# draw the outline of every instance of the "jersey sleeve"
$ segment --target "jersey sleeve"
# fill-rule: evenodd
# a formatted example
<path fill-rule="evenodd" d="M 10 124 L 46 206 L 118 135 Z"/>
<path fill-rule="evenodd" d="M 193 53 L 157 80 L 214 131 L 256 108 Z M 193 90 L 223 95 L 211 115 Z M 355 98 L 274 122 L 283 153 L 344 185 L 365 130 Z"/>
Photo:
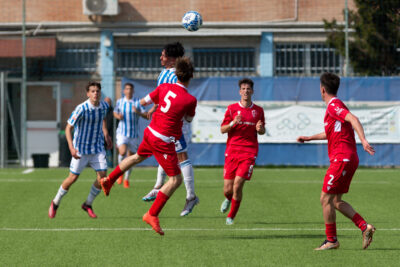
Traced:
<path fill-rule="evenodd" d="M 73 126 L 80 120 L 83 114 L 83 109 L 81 105 L 79 107 L 78 105 L 72 113 L 69 119 L 68 120 L 68 124 L 72 125 Z"/>
<path fill-rule="evenodd" d="M 232 112 L 229 106 L 228 107 L 225 113 L 223 121 L 221 124 L 221 126 L 229 124 L 232 120 L 233 122 L 232 113 Z"/>
<path fill-rule="evenodd" d="M 159 104 L 159 100 L 160 86 L 158 86 L 155 90 L 150 93 L 149 92 L 149 96 L 154 104 Z"/>
<path fill-rule="evenodd" d="M 121 99 L 118 99 L 116 104 L 114 108 L 114 112 L 118 113 L 119 115 L 121 112 L 120 105 Z"/>
<path fill-rule="evenodd" d="M 334 103 L 329 104 L 327 110 L 329 115 L 335 119 L 338 120 L 343 123 L 345 120 L 346 115 L 350 112 L 340 103 L 336 102 Z"/>

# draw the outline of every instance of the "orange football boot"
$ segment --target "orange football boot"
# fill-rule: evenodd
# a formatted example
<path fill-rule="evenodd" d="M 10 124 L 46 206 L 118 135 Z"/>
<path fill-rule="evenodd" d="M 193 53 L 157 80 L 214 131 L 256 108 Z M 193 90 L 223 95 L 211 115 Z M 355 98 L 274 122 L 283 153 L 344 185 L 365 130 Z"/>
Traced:
<path fill-rule="evenodd" d="M 159 218 L 156 216 L 151 216 L 148 211 L 147 213 L 145 213 L 143 217 L 143 221 L 150 225 L 153 229 L 155 231 L 159 234 L 162 235 L 164 235 L 164 233 L 161 228 L 159 224 Z"/>

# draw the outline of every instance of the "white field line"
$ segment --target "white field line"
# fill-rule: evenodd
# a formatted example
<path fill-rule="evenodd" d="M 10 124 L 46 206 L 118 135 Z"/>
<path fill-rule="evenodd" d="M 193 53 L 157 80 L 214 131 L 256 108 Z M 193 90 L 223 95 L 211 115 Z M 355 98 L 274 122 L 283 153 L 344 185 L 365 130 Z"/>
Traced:
<path fill-rule="evenodd" d="M 326 231 L 322 228 L 219 228 L 221 229 L 215 228 L 163 228 L 164 231 L 218 231 L 240 232 L 263 231 Z M 7 228 L 3 227 L 5 228 L 0 228 L 0 231 L 36 231 L 59 232 L 65 232 L 88 231 L 152 231 L 152 228 Z M 381 228 L 383 229 L 378 229 L 378 231 L 400 231 L 400 228 Z M 360 231 L 356 228 L 344 228 L 342 229 L 338 229 L 338 231 Z"/>
<path fill-rule="evenodd" d="M 324 181 L 310 180 L 284 180 L 280 181 L 278 178 L 274 180 L 260 180 L 252 182 L 257 184 L 261 183 L 262 184 L 322 184 Z M 56 182 L 58 183 L 63 181 L 63 178 L 57 179 L 50 179 L 20 178 L 0 178 L 0 183 L 16 183 L 39 182 Z M 393 182 L 383 181 L 353 181 L 352 184 L 393 184 Z M 222 177 L 221 180 L 213 180 L 205 181 L 200 179 L 195 181 L 196 184 L 215 184 L 215 183 L 219 184 L 223 182 Z M 154 183 L 154 179 L 146 179 L 148 180 L 141 179 L 135 180 L 134 178 L 130 180 L 133 183 Z M 93 183 L 94 179 L 78 179 L 78 181 L 85 182 L 89 182 Z"/>
<path fill-rule="evenodd" d="M 32 168 L 30 168 L 22 172 L 24 174 L 28 174 L 34 172 L 34 169 Z"/>

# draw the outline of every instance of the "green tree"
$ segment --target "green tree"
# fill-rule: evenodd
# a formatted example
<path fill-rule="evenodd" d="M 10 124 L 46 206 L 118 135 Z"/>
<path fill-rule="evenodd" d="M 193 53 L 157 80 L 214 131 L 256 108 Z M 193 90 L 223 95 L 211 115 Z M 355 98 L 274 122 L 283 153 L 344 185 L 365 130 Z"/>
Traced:
<path fill-rule="evenodd" d="M 354 0 L 356 6 L 356 10 L 349 10 L 349 31 L 349 49 L 349 53 L 350 63 L 353 68 L 355 73 L 366 75 L 394 75 L 399 72 L 400 64 L 400 33 L 400 0 Z M 345 54 L 345 41 L 344 24 L 339 24 L 335 19 L 331 21 L 324 20 L 325 29 L 328 33 L 327 38 L 327 44 L 337 49 L 343 57 Z"/>

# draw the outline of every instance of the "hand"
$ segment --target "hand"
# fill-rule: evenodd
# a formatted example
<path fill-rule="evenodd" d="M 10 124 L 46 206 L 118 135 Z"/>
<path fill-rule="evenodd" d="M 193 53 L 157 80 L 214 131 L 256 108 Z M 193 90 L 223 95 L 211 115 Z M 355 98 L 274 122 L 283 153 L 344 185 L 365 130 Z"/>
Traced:
<path fill-rule="evenodd" d="M 139 114 L 138 109 L 137 111 L 136 107 L 132 106 L 132 108 L 133 112 Z"/>
<path fill-rule="evenodd" d="M 148 111 L 147 115 L 147 119 L 149 119 L 150 120 L 152 115 L 155 111 L 157 106 L 156 105 L 152 105 L 154 106 Z"/>
<path fill-rule="evenodd" d="M 74 148 L 70 148 L 70 150 L 72 157 L 76 159 L 80 159 L 81 157 L 79 155 L 79 151 Z"/>
<path fill-rule="evenodd" d="M 117 114 L 116 118 L 119 120 L 123 120 L 124 117 L 123 114 Z"/>
<path fill-rule="evenodd" d="M 256 125 L 256 131 L 259 132 L 264 130 L 264 126 L 261 120 L 259 120 Z"/>
<path fill-rule="evenodd" d="M 374 147 L 371 146 L 367 141 L 368 140 L 363 140 L 362 143 L 364 150 L 371 155 L 374 155 L 375 154 L 375 150 Z"/>
<path fill-rule="evenodd" d="M 112 140 L 110 136 L 108 134 L 105 138 L 106 144 L 106 148 L 107 150 L 111 150 L 112 148 Z"/>
<path fill-rule="evenodd" d="M 237 115 L 236 115 L 233 121 L 234 126 L 235 125 L 241 122 L 241 120 L 242 116 L 239 114 Z"/>
<path fill-rule="evenodd" d="M 306 136 L 300 136 L 297 138 L 297 142 L 302 143 L 307 142 L 305 141 L 310 141 L 311 140 L 310 137 Z"/>

